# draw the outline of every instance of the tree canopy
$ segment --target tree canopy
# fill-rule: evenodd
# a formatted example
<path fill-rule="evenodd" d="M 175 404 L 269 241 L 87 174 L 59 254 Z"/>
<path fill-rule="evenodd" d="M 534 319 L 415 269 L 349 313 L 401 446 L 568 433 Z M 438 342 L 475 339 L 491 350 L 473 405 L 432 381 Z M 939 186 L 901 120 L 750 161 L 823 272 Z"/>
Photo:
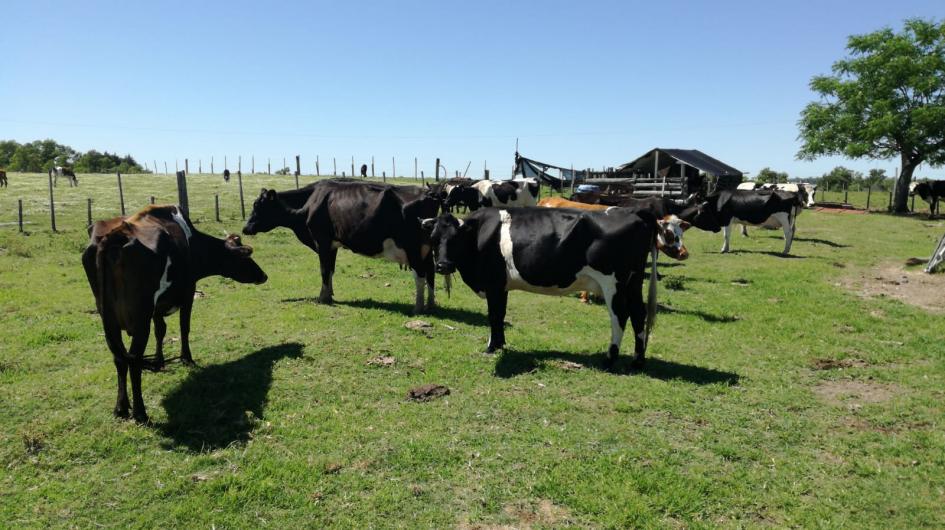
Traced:
<path fill-rule="evenodd" d="M 889 159 L 899 156 L 902 166 L 894 204 L 897 211 L 906 211 L 908 186 L 915 168 L 922 162 L 936 167 L 945 163 L 945 23 L 918 19 L 908 19 L 899 33 L 887 28 L 867 34 L 850 36 L 847 45 L 849 56 L 834 63 L 832 68 L 833 74 L 813 77 L 810 84 L 812 90 L 822 96 L 819 101 L 811 102 L 803 109 L 799 123 L 802 146 L 798 153 L 800 159 L 813 159 L 822 155 L 841 155 L 854 158 Z"/>
<path fill-rule="evenodd" d="M 788 172 L 779 172 L 765 166 L 765 168 L 761 169 L 754 180 L 761 183 L 784 183 L 788 181 L 789 177 Z"/>
<path fill-rule="evenodd" d="M 93 150 L 83 153 L 77 151 L 71 147 L 60 144 L 49 138 L 21 144 L 12 140 L 0 140 L 0 169 L 21 172 L 46 172 L 56 166 L 71 167 L 76 171 L 82 173 L 148 173 L 147 169 L 138 164 L 131 155 L 120 156 L 115 154 Z"/>

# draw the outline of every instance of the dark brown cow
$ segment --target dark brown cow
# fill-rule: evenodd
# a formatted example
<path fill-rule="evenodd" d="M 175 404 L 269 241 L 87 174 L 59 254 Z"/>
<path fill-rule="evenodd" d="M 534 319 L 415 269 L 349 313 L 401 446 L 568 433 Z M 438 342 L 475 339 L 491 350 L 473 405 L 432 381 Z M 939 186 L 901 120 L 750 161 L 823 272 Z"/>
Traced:
<path fill-rule="evenodd" d="M 189 344 L 190 317 L 197 281 L 208 276 L 221 275 L 243 283 L 264 283 L 268 278 L 251 258 L 252 248 L 242 245 L 238 236 L 232 235 L 223 240 L 199 232 L 176 206 L 150 206 L 130 217 L 98 221 L 89 227 L 90 243 L 83 254 L 82 261 L 103 325 L 107 344 L 112 353 L 118 376 L 118 395 L 114 413 L 120 417 L 129 417 L 129 405 L 126 386 L 126 376 L 130 367 L 134 418 L 139 421 L 148 421 L 141 393 L 141 369 L 160 370 L 164 364 L 162 342 L 167 328 L 163 318 L 180 308 L 181 361 L 193 365 Z M 144 354 L 150 334 L 152 318 L 155 324 L 156 353 L 153 359 L 146 359 Z M 133 337 L 129 348 L 124 346 L 122 330 Z"/>
<path fill-rule="evenodd" d="M 6 171 L 0 170 L 0 187 L 8 187 L 8 180 L 7 176 Z"/>

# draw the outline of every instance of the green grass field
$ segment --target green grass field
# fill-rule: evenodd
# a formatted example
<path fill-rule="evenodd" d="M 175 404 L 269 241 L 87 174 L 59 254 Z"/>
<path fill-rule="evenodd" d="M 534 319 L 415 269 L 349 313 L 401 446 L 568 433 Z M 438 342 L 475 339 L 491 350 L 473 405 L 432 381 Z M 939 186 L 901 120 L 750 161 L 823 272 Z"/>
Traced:
<path fill-rule="evenodd" d="M 441 307 L 426 331 L 409 330 L 413 279 L 394 264 L 341 252 L 335 282 L 337 306 L 318 306 L 317 257 L 285 230 L 244 238 L 271 279 L 259 287 L 212 277 L 197 286 L 206 294 L 195 302 L 192 345 L 198 368 L 144 374 L 144 395 L 152 425 L 114 419 L 115 374 L 79 259 L 86 242 L 86 199 L 92 197 L 95 219 L 118 214 L 116 177 L 79 175 L 80 188 L 57 187 L 58 234 L 49 231 L 46 176 L 13 174 L 0 199 L 0 527 L 210 528 L 369 527 L 557 528 L 562 527 L 835 527 L 912 528 L 945 526 L 945 316 L 888 298 L 863 298 L 844 286 L 850 277 L 871 278 L 876 267 L 900 267 L 908 257 L 927 257 L 945 229 L 945 223 L 912 217 L 804 212 L 791 258 L 780 258 L 780 233 L 752 229 L 750 238 L 733 237 L 733 254 L 720 255 L 721 235 L 687 231 L 690 261 L 663 266 L 659 316 L 644 373 L 629 373 L 627 355 L 615 374 L 601 369 L 610 330 L 603 306 L 518 292 L 510 296 L 508 350 L 497 356 L 482 355 L 488 333 L 483 302 L 458 281 L 450 298 L 438 289 Z M 189 180 L 192 216 L 199 229 L 218 236 L 242 228 L 235 180 L 193 175 Z M 149 201 L 175 202 L 173 176 L 128 175 L 123 181 L 129 214 Z M 449 386 L 451 395 L 424 404 L 407 400 L 407 390 L 427 382 Z M 261 186 L 294 187 L 292 177 L 245 176 L 247 210 Z M 167 356 L 179 353 L 177 318 L 169 318 Z M 16 225 L 16 199 L 23 198 L 28 233 L 19 234 Z M 223 223 L 214 222 L 213 195 L 220 194 Z M 377 356 L 392 356 L 393 366 L 369 364 Z"/>

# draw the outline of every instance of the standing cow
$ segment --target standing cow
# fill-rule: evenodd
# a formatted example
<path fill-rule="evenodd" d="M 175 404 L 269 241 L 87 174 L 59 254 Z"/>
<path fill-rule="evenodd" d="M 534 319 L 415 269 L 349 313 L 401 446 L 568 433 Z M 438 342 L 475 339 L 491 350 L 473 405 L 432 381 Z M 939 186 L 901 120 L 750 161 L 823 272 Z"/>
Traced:
<path fill-rule="evenodd" d="M 464 282 L 476 293 L 487 300 L 491 333 L 486 352 L 491 354 L 505 345 L 504 322 L 509 290 L 520 290 L 552 295 L 560 295 L 584 290 L 596 293 L 604 298 L 610 315 L 612 334 L 608 355 L 610 365 L 617 359 L 627 319 L 631 320 L 635 336 L 634 367 L 642 367 L 649 333 L 654 323 L 656 308 L 656 257 L 659 249 L 683 260 L 688 254 L 682 243 L 682 232 L 688 225 L 677 218 L 659 220 L 645 212 L 634 213 L 620 210 L 601 212 L 540 208 L 486 208 L 472 213 L 462 221 L 446 212 L 437 218 L 423 220 L 423 227 L 430 232 L 436 255 L 436 268 L 439 273 L 450 274 L 458 270 Z M 644 304 L 642 290 L 646 260 L 652 254 L 648 301 Z"/>
<path fill-rule="evenodd" d="M 242 245 L 238 235 L 222 240 L 199 232 L 176 206 L 150 206 L 130 217 L 96 222 L 90 228 L 90 243 L 82 255 L 82 262 L 103 324 L 106 342 L 112 354 L 118 377 L 118 394 L 114 414 L 124 418 L 130 413 L 125 379 L 130 368 L 134 419 L 144 422 L 148 420 L 141 394 L 141 373 L 143 369 L 162 369 L 164 362 L 162 344 L 166 329 L 164 317 L 180 309 L 181 361 L 193 365 L 189 344 L 190 317 L 197 281 L 208 276 L 221 275 L 239 282 L 261 284 L 267 280 L 265 273 L 251 258 L 252 248 Z M 144 354 L 150 334 L 153 319 L 157 351 L 153 360 L 145 359 Z M 129 349 L 124 346 L 122 330 L 132 337 Z"/>
<path fill-rule="evenodd" d="M 0 187 L 8 187 L 8 180 L 6 171 L 0 170 Z"/>
<path fill-rule="evenodd" d="M 496 181 L 484 180 L 477 181 L 469 185 L 459 185 L 449 188 L 446 194 L 445 208 L 450 209 L 458 205 L 462 205 L 473 211 L 483 207 L 500 207 L 533 206 L 537 204 L 539 189 L 539 182 L 533 178 L 529 179 Z"/>
<path fill-rule="evenodd" d="M 910 196 L 919 195 L 923 200 L 929 204 L 930 212 L 929 214 L 930 218 L 939 214 L 939 203 L 940 199 L 945 198 L 945 181 L 929 181 L 918 183 L 914 182 L 910 184 Z"/>
<path fill-rule="evenodd" d="M 346 179 L 320 181 L 301 189 L 282 192 L 263 189 L 254 203 L 252 212 L 243 230 L 244 234 L 251 235 L 281 227 L 290 228 L 299 240 L 318 254 L 320 264 L 322 284 L 318 302 L 328 304 L 333 303 L 333 277 L 338 248 L 343 247 L 362 255 L 388 259 L 409 267 L 413 272 L 416 289 L 414 313 L 432 310 L 435 304 L 433 259 L 426 236 L 420 228 L 419 219 L 437 215 L 439 204 L 420 187 L 396 186 Z M 427 303 L 423 304 L 424 281 L 427 287 Z"/>
<path fill-rule="evenodd" d="M 76 175 L 73 170 L 73 169 L 60 166 L 56 166 L 50 171 L 53 175 L 54 179 L 54 185 L 57 186 L 58 184 L 58 178 L 64 177 L 68 180 L 70 187 L 77 187 L 78 183 Z"/>
<path fill-rule="evenodd" d="M 783 255 L 789 254 L 796 229 L 796 218 L 803 206 L 796 193 L 762 190 L 724 190 L 710 195 L 694 212 L 692 216 L 682 215 L 698 228 L 715 232 L 722 230 L 724 234 L 724 241 L 721 253 L 729 253 L 732 225 L 737 224 L 758 226 L 768 223 L 775 223 L 783 229 L 785 241 Z"/>

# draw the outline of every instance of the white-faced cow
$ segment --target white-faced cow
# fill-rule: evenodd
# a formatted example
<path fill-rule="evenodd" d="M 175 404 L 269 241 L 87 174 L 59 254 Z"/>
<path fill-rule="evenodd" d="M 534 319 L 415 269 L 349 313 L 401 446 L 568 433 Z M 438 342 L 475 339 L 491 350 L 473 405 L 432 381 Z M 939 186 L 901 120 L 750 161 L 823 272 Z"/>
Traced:
<path fill-rule="evenodd" d="M 143 369 L 160 370 L 164 364 L 162 344 L 166 329 L 164 317 L 180 309 L 181 361 L 193 365 L 189 342 L 190 318 L 197 281 L 208 276 L 221 275 L 239 282 L 260 284 L 268 280 L 265 274 L 251 258 L 252 248 L 242 245 L 238 236 L 219 239 L 199 232 L 176 206 L 150 206 L 130 217 L 96 222 L 89 229 L 91 240 L 81 259 L 103 324 L 106 342 L 112 354 L 118 377 L 118 396 L 114 412 L 118 417 L 128 417 L 129 407 L 125 378 L 130 368 L 134 418 L 139 421 L 148 421 L 141 393 L 141 373 Z M 153 319 L 157 352 L 153 359 L 146 359 L 144 354 L 150 334 Z M 122 335 L 123 330 L 132 337 L 130 347 L 126 349 Z"/>
<path fill-rule="evenodd" d="M 533 178 L 519 180 L 505 180 L 501 181 L 481 180 L 468 185 L 447 185 L 446 190 L 445 208 L 450 209 L 458 205 L 463 205 L 472 211 L 485 207 L 503 207 L 536 206 L 539 189 L 539 182 Z"/>
<path fill-rule="evenodd" d="M 722 190 L 711 195 L 697 209 L 695 215 L 680 215 L 698 228 L 715 232 L 722 230 L 724 234 L 724 241 L 721 253 L 729 253 L 732 226 L 736 224 L 760 226 L 770 222 L 775 223 L 783 229 L 785 241 L 783 254 L 788 255 L 796 229 L 796 218 L 802 207 L 799 197 L 795 193 L 767 190 Z"/>
<path fill-rule="evenodd" d="M 930 208 L 930 217 L 939 214 L 939 203 L 940 199 L 945 198 L 945 181 L 930 181 L 918 183 L 914 182 L 910 184 L 910 196 L 919 195 L 921 199 L 928 203 Z"/>
<path fill-rule="evenodd" d="M 70 187 L 76 186 L 77 188 L 78 184 L 77 177 L 72 169 L 60 166 L 55 166 L 51 171 L 54 178 L 54 185 L 58 186 L 58 178 L 64 177 L 68 180 Z"/>
<path fill-rule="evenodd" d="M 333 304 L 333 277 L 338 248 L 346 248 L 360 255 L 388 259 L 409 267 L 413 272 L 416 286 L 415 313 L 432 310 L 435 304 L 433 259 L 426 235 L 420 228 L 419 219 L 437 215 L 439 202 L 428 196 L 423 188 L 410 186 L 395 186 L 349 179 L 322 180 L 302 189 L 283 192 L 264 189 L 254 203 L 252 212 L 243 230 L 248 236 L 282 227 L 290 228 L 299 240 L 318 254 L 322 281 L 318 303 Z M 427 303 L 423 304 L 423 284 L 427 285 Z"/>
<path fill-rule="evenodd" d="M 656 263 L 658 246 L 682 259 L 688 254 L 682 243 L 683 222 L 676 218 L 660 220 L 645 212 L 634 213 L 619 209 L 603 212 L 542 208 L 487 208 L 472 213 L 462 221 L 448 213 L 423 221 L 424 228 L 430 231 L 436 257 L 437 273 L 450 274 L 458 270 L 464 282 L 476 293 L 487 300 L 491 333 L 486 352 L 491 353 L 505 346 L 504 323 L 509 290 L 519 290 L 552 295 L 561 295 L 578 291 L 589 291 L 604 297 L 610 316 L 612 333 L 607 361 L 612 364 L 617 358 L 627 319 L 631 319 L 635 337 L 634 366 L 642 368 L 649 332 L 653 325 L 656 311 L 656 280 L 650 282 L 648 301 L 644 305 L 642 289 L 647 258 L 651 255 L 651 279 L 657 278 Z"/>

